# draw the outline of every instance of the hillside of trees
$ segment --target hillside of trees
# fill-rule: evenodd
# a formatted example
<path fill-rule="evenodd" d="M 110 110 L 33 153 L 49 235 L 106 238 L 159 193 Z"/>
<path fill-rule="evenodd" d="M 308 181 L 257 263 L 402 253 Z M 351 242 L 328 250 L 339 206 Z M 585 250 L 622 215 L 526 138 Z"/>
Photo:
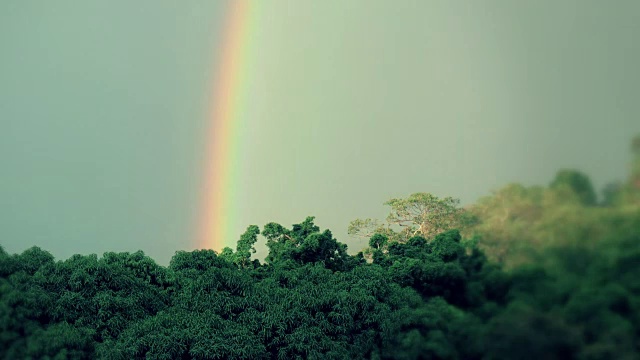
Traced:
<path fill-rule="evenodd" d="M 632 142 L 634 158 L 628 180 L 608 186 L 599 200 L 587 175 L 575 170 L 561 170 L 547 186 L 527 187 L 513 183 L 463 209 L 456 199 L 420 193 L 386 202 L 392 211 L 386 220 L 358 219 L 350 224 L 350 234 L 367 237 L 370 247 L 354 255 L 327 230 L 321 230 L 310 216 L 289 228 L 272 222 L 261 228 L 251 224 L 237 242 L 237 249 L 177 251 L 166 268 L 141 252 L 80 255 L 57 261 L 46 251 L 34 246 L 20 254 L 7 254 L 0 246 L 0 359 L 496 359 L 639 359 L 640 355 L 640 137 Z M 260 236 L 266 239 L 269 253 L 264 262 L 250 258 Z"/>

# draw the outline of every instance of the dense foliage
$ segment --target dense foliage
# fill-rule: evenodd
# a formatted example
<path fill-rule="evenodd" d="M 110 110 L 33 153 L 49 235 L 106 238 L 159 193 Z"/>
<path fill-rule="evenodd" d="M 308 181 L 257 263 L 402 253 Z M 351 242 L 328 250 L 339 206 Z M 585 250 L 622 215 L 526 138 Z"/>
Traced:
<path fill-rule="evenodd" d="M 82 256 L 78 255 L 57 263 L 49 253 L 35 247 L 15 256 L 0 251 L 0 357 L 9 359 L 26 358 L 78 359 L 85 358 L 124 359 L 322 358 L 471 359 L 630 359 L 637 358 L 640 330 L 640 239 L 637 232 L 640 216 L 635 216 L 619 234 L 614 234 L 598 248 L 562 247 L 546 253 L 557 260 L 558 267 L 526 266 L 507 273 L 488 262 L 482 251 L 470 243 L 463 244 L 458 230 L 445 231 L 430 240 L 417 236 L 404 243 L 390 241 L 383 235 L 372 236 L 372 262 L 346 253 L 346 246 L 336 241 L 328 230 L 321 232 L 310 217 L 290 229 L 271 223 L 264 227 L 270 250 L 267 264 L 246 259 L 258 229 L 250 226 L 239 242 L 238 252 L 226 251 L 227 257 L 210 250 L 176 253 L 168 267 L 161 267 L 141 252 Z"/>
<path fill-rule="evenodd" d="M 358 232 L 372 229 L 367 250 L 351 256 L 329 230 L 321 231 L 311 216 L 289 228 L 272 222 L 260 229 L 252 224 L 238 240 L 236 250 L 177 252 L 167 268 L 159 265 L 141 252 L 78 256 L 57 262 L 50 253 L 35 247 L 11 256 L 0 247 L 0 358 L 7 359 L 516 359 L 640 359 L 640 169 L 640 140 L 633 140 L 634 163 L 629 181 L 608 188 L 599 204 L 589 178 L 577 171 L 561 170 L 548 187 L 508 186 L 462 212 L 454 199 L 421 194 L 388 202 L 395 212 L 386 221 L 407 227 L 400 231 L 368 221 L 351 223 Z M 266 239 L 269 253 L 264 263 L 250 258 L 260 234 Z"/>
<path fill-rule="evenodd" d="M 580 171 L 565 169 L 559 171 L 548 187 L 540 186 L 524 186 L 520 184 L 510 184 L 481 199 L 467 208 L 467 227 L 461 229 L 466 236 L 479 238 L 479 244 L 491 260 L 499 262 L 508 268 L 525 264 L 548 262 L 547 249 L 560 246 L 569 247 L 577 246 L 591 248 L 594 252 L 596 247 L 605 246 L 612 234 L 623 234 L 623 229 L 639 231 L 634 220 L 640 208 L 640 135 L 631 141 L 632 159 L 628 178 L 623 182 L 610 183 L 604 187 L 600 202 L 588 176 Z"/>

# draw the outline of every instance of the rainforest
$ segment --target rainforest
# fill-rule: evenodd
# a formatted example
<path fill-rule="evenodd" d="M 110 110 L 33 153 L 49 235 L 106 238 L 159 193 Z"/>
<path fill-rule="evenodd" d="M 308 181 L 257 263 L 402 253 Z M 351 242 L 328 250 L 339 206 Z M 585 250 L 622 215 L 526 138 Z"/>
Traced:
<path fill-rule="evenodd" d="M 587 175 L 577 170 L 563 169 L 545 187 L 510 184 L 469 206 L 460 207 L 455 198 L 440 198 L 425 192 L 386 202 L 391 209 L 387 220 L 355 219 L 348 228 L 351 235 L 369 238 L 368 248 L 349 253 L 346 245 L 335 239 L 330 230 L 322 230 L 311 215 L 289 227 L 274 223 L 249 226 L 237 242 L 237 249 L 177 251 L 167 266 L 161 266 L 143 252 L 78 255 L 58 261 L 48 252 L 35 246 L 19 254 L 9 254 L 0 247 L 0 359 L 505 359 L 639 359 L 640 336 L 640 136 L 631 141 L 632 163 L 628 178 L 607 186 L 598 197 Z M 265 239 L 269 252 L 265 260 L 252 258 L 254 243 Z"/>

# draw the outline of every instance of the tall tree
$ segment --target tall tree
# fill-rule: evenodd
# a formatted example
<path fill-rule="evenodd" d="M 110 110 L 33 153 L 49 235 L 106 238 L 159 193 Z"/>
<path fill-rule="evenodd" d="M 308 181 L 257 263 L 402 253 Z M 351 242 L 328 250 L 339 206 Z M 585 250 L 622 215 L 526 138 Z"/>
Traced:
<path fill-rule="evenodd" d="M 239 266 L 246 267 L 250 263 L 251 259 L 251 254 L 256 252 L 254 245 L 257 241 L 257 237 L 260 233 L 259 227 L 256 225 L 250 225 L 247 229 L 241 236 L 237 243 L 237 246 L 235 256 L 235 261 Z"/>
<path fill-rule="evenodd" d="M 369 238 L 375 234 L 381 234 L 387 236 L 389 240 L 403 243 L 415 236 L 419 235 L 429 240 L 443 232 L 454 228 L 459 229 L 465 226 L 464 210 L 459 207 L 459 200 L 451 197 L 439 198 L 431 193 L 415 193 L 404 199 L 398 198 L 391 199 L 383 204 L 391 207 L 391 211 L 387 217 L 385 223 L 372 219 L 357 219 L 351 222 L 348 228 L 348 233 L 355 236 Z"/>

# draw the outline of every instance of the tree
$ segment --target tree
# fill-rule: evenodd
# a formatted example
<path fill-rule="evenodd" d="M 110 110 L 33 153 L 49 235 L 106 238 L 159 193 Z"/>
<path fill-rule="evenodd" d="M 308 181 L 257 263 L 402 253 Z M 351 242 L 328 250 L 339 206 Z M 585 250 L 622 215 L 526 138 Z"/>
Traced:
<path fill-rule="evenodd" d="M 257 237 L 260 233 L 259 227 L 256 225 L 250 225 L 247 229 L 241 236 L 237 243 L 237 246 L 235 256 L 235 261 L 238 265 L 242 267 L 246 267 L 250 263 L 251 259 L 251 254 L 256 252 L 254 245 L 257 241 Z"/>
<path fill-rule="evenodd" d="M 605 206 L 609 207 L 614 206 L 619 204 L 622 193 L 623 188 L 623 184 L 620 182 L 610 182 L 603 187 L 602 191 L 602 199 L 600 203 L 601 206 Z"/>
<path fill-rule="evenodd" d="M 264 226 L 263 235 L 268 238 L 267 245 L 269 248 L 269 254 L 266 259 L 268 263 L 274 263 L 282 261 L 291 260 L 297 263 L 301 264 L 321 262 L 329 269 L 342 271 L 356 264 L 357 260 L 350 257 L 347 253 L 347 245 L 341 243 L 333 238 L 331 231 L 327 230 L 320 232 L 320 228 L 314 224 L 314 217 L 309 216 L 300 224 L 294 224 L 291 230 L 286 229 L 279 224 L 274 223 L 270 223 Z"/>
<path fill-rule="evenodd" d="M 459 208 L 459 200 L 451 197 L 439 198 L 431 193 L 415 193 L 404 199 L 394 198 L 383 204 L 391 207 L 391 211 L 386 220 L 386 225 L 376 220 L 370 219 L 357 219 L 351 222 L 348 228 L 348 234 L 355 236 L 369 238 L 375 234 L 385 235 L 392 241 L 403 243 L 414 236 L 419 235 L 427 239 L 431 239 L 442 232 L 455 228 L 462 229 L 465 225 L 464 209 Z M 397 231 L 393 228 L 400 229 Z"/>
<path fill-rule="evenodd" d="M 178 273 L 183 272 L 189 272 L 191 273 L 200 274 L 212 267 L 224 267 L 230 265 L 219 257 L 214 250 L 206 249 L 201 250 L 195 250 L 190 252 L 182 251 L 177 251 L 170 261 L 169 268 L 173 271 Z"/>
<path fill-rule="evenodd" d="M 632 159 L 629 179 L 628 182 L 628 188 L 627 193 L 625 197 L 625 203 L 632 205 L 640 205 L 640 133 L 632 141 L 631 145 Z"/>
<path fill-rule="evenodd" d="M 481 248 L 486 252 L 490 259 L 501 263 L 515 261 L 520 261 L 515 254 L 527 253 L 529 247 L 535 245 L 535 239 L 531 231 L 532 224 L 539 222 L 542 217 L 544 209 L 543 202 L 545 189 L 541 187 L 526 187 L 520 184 L 512 183 L 494 192 L 491 196 L 483 197 L 467 210 L 477 218 L 478 222 L 469 229 L 470 233 L 479 236 Z"/>
<path fill-rule="evenodd" d="M 566 169 L 558 171 L 554 179 L 550 184 L 550 189 L 558 189 L 567 188 L 572 190 L 576 194 L 583 205 L 592 206 L 596 204 L 596 194 L 590 179 L 587 175 L 577 170 Z"/>
<path fill-rule="evenodd" d="M 640 133 L 632 139 L 631 146 L 631 150 L 633 158 L 632 169 L 631 174 L 635 179 L 640 181 Z"/>

